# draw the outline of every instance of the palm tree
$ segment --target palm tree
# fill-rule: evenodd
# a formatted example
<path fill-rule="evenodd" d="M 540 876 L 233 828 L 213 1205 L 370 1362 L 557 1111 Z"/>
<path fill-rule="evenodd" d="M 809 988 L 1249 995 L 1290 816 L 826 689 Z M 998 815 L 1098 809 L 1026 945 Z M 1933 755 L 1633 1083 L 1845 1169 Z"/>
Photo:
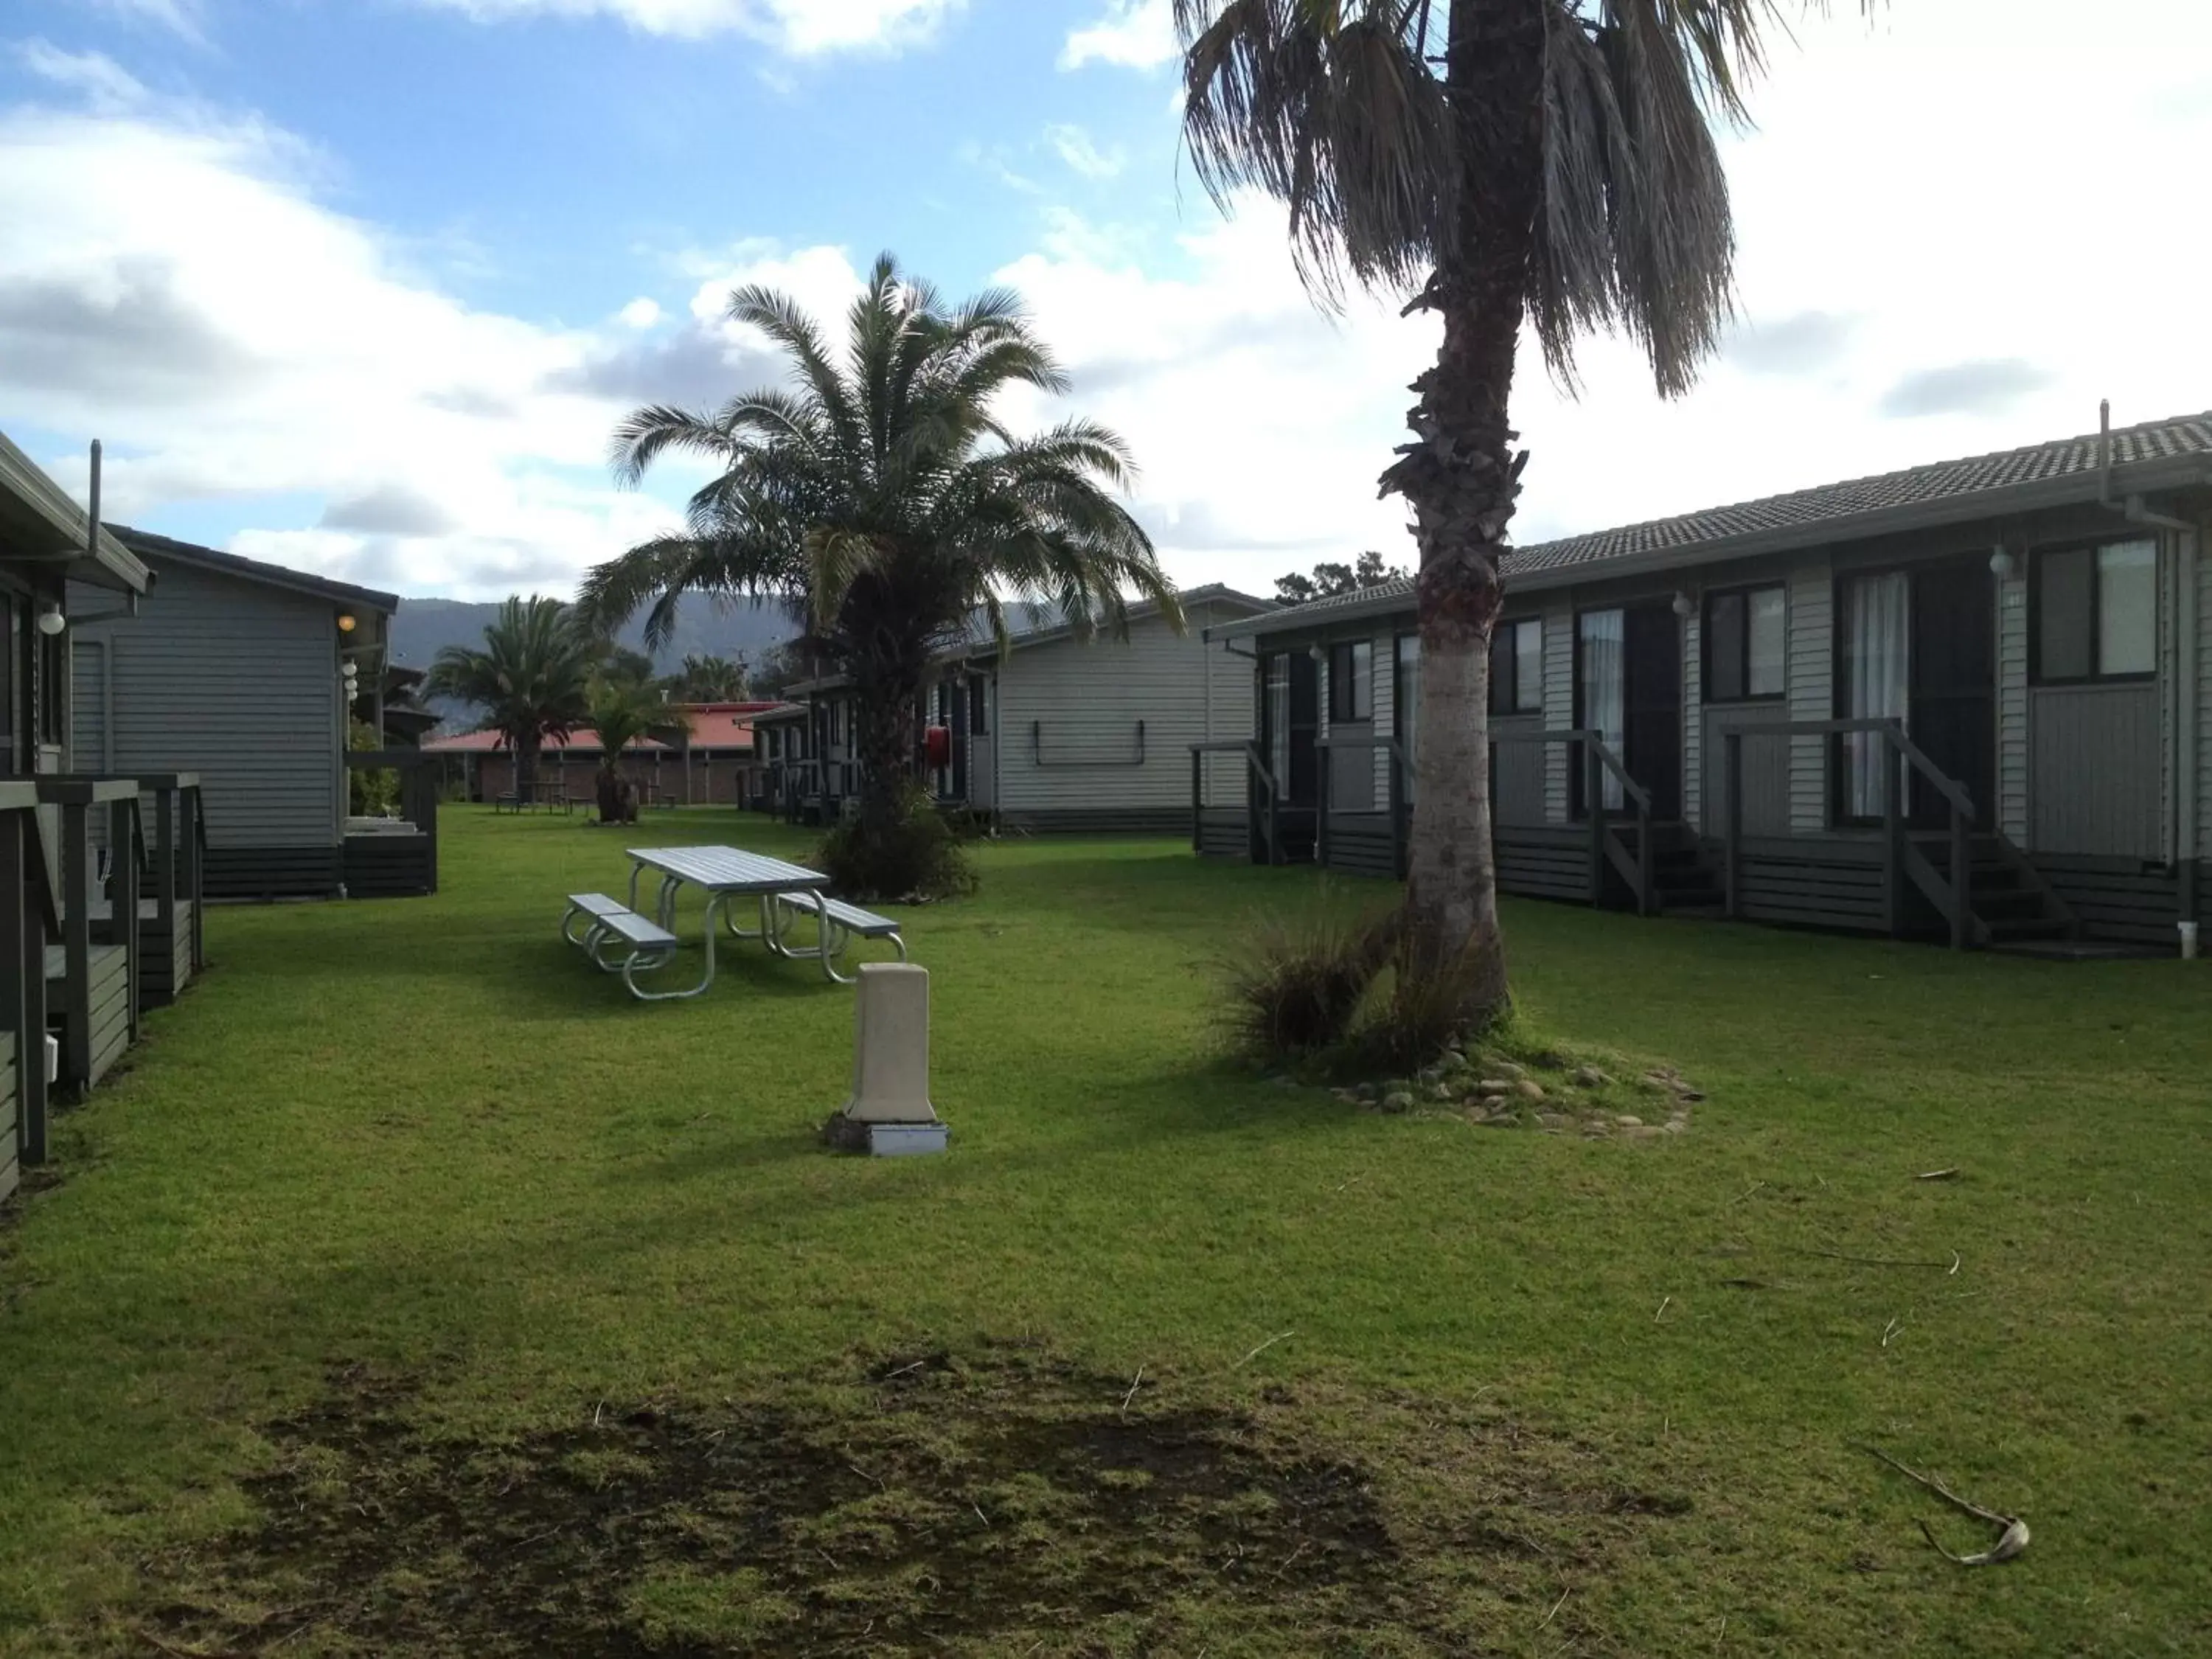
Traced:
<path fill-rule="evenodd" d="M 517 793 L 527 797 L 536 790 L 541 747 L 550 738 L 562 739 L 588 719 L 589 688 L 603 647 L 571 607 L 555 599 L 509 597 L 484 630 L 482 648 L 448 645 L 438 653 L 425 680 L 425 694 L 471 703 L 482 712 L 477 729 L 499 732 L 514 754 Z"/>
<path fill-rule="evenodd" d="M 728 315 L 765 335 L 788 362 L 793 385 L 744 392 L 712 413 L 641 407 L 617 428 L 612 454 L 617 477 L 635 485 L 665 451 L 687 451 L 709 460 L 720 472 L 690 499 L 687 530 L 648 541 L 590 573 L 580 601 L 599 626 L 612 626 L 646 605 L 648 643 L 665 641 L 683 595 L 777 596 L 804 614 L 809 652 L 850 680 L 855 702 L 860 809 L 855 839 L 878 870 L 896 871 L 891 851 L 914 809 L 917 698 L 933 654 L 963 639 L 978 612 L 1003 640 L 1008 601 L 1050 604 L 1080 632 L 1125 629 L 1130 589 L 1180 623 L 1180 610 L 1146 535 L 1114 495 L 1133 475 L 1126 445 L 1103 426 L 1073 418 L 1028 437 L 1010 432 L 994 410 L 1009 387 L 1064 394 L 1070 384 L 1012 292 L 992 289 L 951 308 L 928 285 L 904 279 L 889 254 L 879 258 L 848 318 L 848 346 L 838 358 L 793 299 L 757 285 L 732 293 Z"/>
<path fill-rule="evenodd" d="M 671 684 L 672 693 L 679 702 L 714 702 L 741 701 L 748 696 L 748 669 L 744 660 L 713 654 L 686 654 Z"/>
<path fill-rule="evenodd" d="M 599 823 L 611 824 L 635 823 L 637 813 L 635 786 L 621 769 L 624 754 L 633 743 L 660 733 L 668 711 L 661 690 L 648 682 L 617 675 L 604 675 L 593 684 L 589 704 L 592 724 L 600 741 L 601 759 L 596 781 Z"/>
<path fill-rule="evenodd" d="M 1380 482 L 1409 502 L 1419 556 L 1419 766 L 1403 938 L 1414 965 L 1459 975 L 1469 1024 L 1483 1023 L 1505 1006 L 1508 983 L 1496 908 L 1487 781 L 1487 644 L 1502 600 L 1498 567 L 1527 452 L 1514 453 L 1508 404 L 1524 319 L 1557 380 L 1573 389 L 1575 339 L 1589 329 L 1624 331 L 1644 349 L 1662 395 L 1681 395 L 1716 344 L 1729 311 L 1734 240 L 1726 182 L 1710 122 L 1744 120 L 1743 88 L 1762 65 L 1762 30 L 1781 21 L 1777 0 L 1174 0 L 1185 72 L 1185 135 L 1199 177 L 1224 209 L 1236 191 L 1253 186 L 1287 204 L 1294 259 L 1310 294 L 1334 306 L 1347 281 L 1440 314 L 1443 336 L 1437 362 L 1413 383 L 1413 435 Z"/>

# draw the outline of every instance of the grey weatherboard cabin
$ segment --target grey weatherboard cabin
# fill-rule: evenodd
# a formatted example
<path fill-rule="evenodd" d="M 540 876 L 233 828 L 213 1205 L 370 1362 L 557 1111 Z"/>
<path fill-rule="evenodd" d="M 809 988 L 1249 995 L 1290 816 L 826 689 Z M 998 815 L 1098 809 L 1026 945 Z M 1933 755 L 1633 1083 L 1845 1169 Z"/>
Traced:
<path fill-rule="evenodd" d="M 1511 550 L 1491 660 L 1492 786 L 1498 885 L 1508 893 L 1948 940 L 1960 946 L 2106 939 L 2170 947 L 2207 902 L 2212 778 L 2212 414 L 2160 421 Z M 1202 746 L 1192 760 L 1190 831 L 1201 853 L 1401 874 L 1418 765 L 1411 714 L 1419 647 L 1410 586 L 1403 582 L 1215 627 L 1215 648 L 1249 658 L 1256 715 L 1249 737 Z"/>
<path fill-rule="evenodd" d="M 73 634 L 76 765 L 88 773 L 151 769 L 197 773 L 204 787 L 206 896 L 251 899 L 426 891 L 434 883 L 434 837 L 413 823 L 349 823 L 347 660 L 357 662 L 361 701 L 374 725 L 394 596 L 145 532 L 117 527 L 114 535 L 154 573 L 153 591 L 133 609 L 83 602 Z"/>
<path fill-rule="evenodd" d="M 120 778 L 90 775 L 72 751 L 71 635 L 82 605 L 128 609 L 149 589 L 149 568 L 3 435 L 0 435 L 0 707 L 6 751 L 0 777 L 0 1198 L 16 1187 L 21 1166 L 40 1164 L 47 1152 L 50 1083 L 76 1093 L 92 1088 L 138 1032 L 151 976 L 140 974 L 143 948 L 153 931 L 191 939 L 177 968 L 199 964 L 188 833 L 198 791 L 190 775 Z M 123 855 L 102 879 L 95 864 L 94 828 Z M 137 926 L 146 904 L 114 902 L 152 885 L 155 915 Z M 143 796 L 155 799 L 161 830 L 157 836 L 141 812 Z"/>
<path fill-rule="evenodd" d="M 1269 603 L 1217 584 L 1180 592 L 1187 629 L 1180 635 L 1152 604 L 1131 605 L 1127 637 L 1079 635 L 1067 627 L 1048 623 L 1011 633 L 1004 650 L 985 640 L 943 655 L 924 691 L 917 741 L 920 775 L 939 803 L 1013 831 L 1132 835 L 1180 832 L 1188 824 L 1189 747 L 1215 732 L 1248 729 L 1253 718 L 1253 679 L 1243 665 L 1206 648 L 1204 633 L 1271 610 Z M 826 678 L 793 688 L 793 705 L 753 716 L 760 804 L 797 817 L 834 815 L 857 786 L 849 697 L 842 680 Z"/>

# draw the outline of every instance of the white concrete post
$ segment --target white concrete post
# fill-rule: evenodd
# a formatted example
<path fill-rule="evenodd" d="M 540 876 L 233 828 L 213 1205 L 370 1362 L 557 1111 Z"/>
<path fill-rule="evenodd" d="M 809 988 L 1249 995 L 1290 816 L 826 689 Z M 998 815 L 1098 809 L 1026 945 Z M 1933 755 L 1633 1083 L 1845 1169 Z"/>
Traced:
<path fill-rule="evenodd" d="M 928 970 L 904 963 L 866 963 L 858 968 L 854 1085 L 842 1114 L 849 1121 L 868 1124 L 926 1124 L 938 1121 L 928 1095 Z"/>

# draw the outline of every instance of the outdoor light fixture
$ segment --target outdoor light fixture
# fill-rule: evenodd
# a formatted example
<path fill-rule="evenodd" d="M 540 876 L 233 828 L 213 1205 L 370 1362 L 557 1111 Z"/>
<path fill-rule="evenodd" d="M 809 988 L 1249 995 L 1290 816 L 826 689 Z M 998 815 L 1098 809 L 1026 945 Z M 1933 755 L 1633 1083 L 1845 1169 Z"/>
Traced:
<path fill-rule="evenodd" d="M 35 624 L 39 632 L 48 637 L 57 636 L 64 632 L 67 625 L 65 615 L 59 605 L 50 603 L 38 611 Z"/>
<path fill-rule="evenodd" d="M 1696 609 L 1694 602 L 1686 592 L 1677 591 L 1672 600 L 1673 613 L 1679 618 L 1686 620 L 1693 616 Z"/>
<path fill-rule="evenodd" d="M 1989 561 L 1989 567 L 1993 574 L 2001 580 L 2008 580 L 2014 574 L 2016 567 L 2015 560 L 2010 551 L 2000 545 L 1991 552 Z"/>
<path fill-rule="evenodd" d="M 352 633 L 357 628 L 357 619 L 351 613 L 341 613 L 337 619 L 337 625 L 342 633 Z"/>

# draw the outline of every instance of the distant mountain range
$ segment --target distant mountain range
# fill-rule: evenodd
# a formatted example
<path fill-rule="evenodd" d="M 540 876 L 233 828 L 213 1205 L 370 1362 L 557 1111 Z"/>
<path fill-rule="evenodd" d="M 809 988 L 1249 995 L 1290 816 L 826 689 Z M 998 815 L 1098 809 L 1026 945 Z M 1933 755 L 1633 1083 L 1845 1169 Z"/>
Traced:
<path fill-rule="evenodd" d="M 653 654 L 657 671 L 673 672 L 686 655 L 708 654 L 741 659 L 757 667 L 775 647 L 794 636 L 797 630 L 787 615 L 773 605 L 749 601 L 724 608 L 702 600 L 683 606 L 670 644 Z M 481 646 L 484 629 L 499 611 L 498 602 L 470 602 L 438 599 L 403 599 L 391 625 L 392 659 L 398 665 L 426 670 L 440 650 L 448 645 Z M 635 621 L 617 636 L 622 645 L 644 651 L 642 623 Z"/>

